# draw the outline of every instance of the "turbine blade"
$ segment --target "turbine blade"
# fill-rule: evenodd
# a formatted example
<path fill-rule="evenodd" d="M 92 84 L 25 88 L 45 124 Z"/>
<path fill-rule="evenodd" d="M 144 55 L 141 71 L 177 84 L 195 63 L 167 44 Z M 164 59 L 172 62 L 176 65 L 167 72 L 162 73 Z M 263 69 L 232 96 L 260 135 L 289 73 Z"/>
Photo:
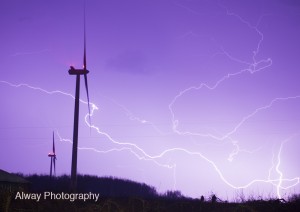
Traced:
<path fill-rule="evenodd" d="M 87 70 L 86 57 L 86 43 L 85 39 L 86 41 L 85 34 L 84 32 L 84 52 L 83 65 L 84 70 Z"/>
<path fill-rule="evenodd" d="M 50 177 L 52 177 L 52 158 L 51 156 L 50 169 Z"/>
<path fill-rule="evenodd" d="M 54 172 L 55 177 L 56 175 L 56 168 L 55 163 L 56 157 L 53 158 Z"/>
<path fill-rule="evenodd" d="M 54 135 L 54 130 L 53 133 L 53 152 L 55 156 L 55 148 Z"/>
<path fill-rule="evenodd" d="M 86 8 L 86 3 L 84 0 L 84 56 L 83 60 L 84 70 L 87 70 L 86 51 L 86 10 L 85 12 Z M 87 74 L 84 74 L 85 85 L 87 96 L 88 103 L 89 119 L 89 124 L 91 127 L 91 114 L 89 98 L 88 85 L 87 78 Z"/>
<path fill-rule="evenodd" d="M 87 75 L 85 74 L 84 73 L 85 85 L 87 96 L 88 104 L 89 118 L 89 123 L 91 127 L 91 117 L 90 104 L 89 97 L 88 86 Z"/>
<path fill-rule="evenodd" d="M 86 57 L 86 22 L 85 7 L 85 0 L 84 3 L 84 55 L 83 62 L 84 70 L 87 70 Z"/>

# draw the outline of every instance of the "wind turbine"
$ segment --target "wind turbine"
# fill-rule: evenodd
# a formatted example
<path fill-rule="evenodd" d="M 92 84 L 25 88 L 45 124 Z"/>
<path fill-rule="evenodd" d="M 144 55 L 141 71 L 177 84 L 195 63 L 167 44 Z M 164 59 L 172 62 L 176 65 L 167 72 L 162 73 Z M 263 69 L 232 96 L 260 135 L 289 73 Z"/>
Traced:
<path fill-rule="evenodd" d="M 56 175 L 56 169 L 55 165 L 56 157 L 55 149 L 54 136 L 54 131 L 53 134 L 53 140 L 52 153 L 51 151 L 48 155 L 48 158 L 49 156 L 51 160 L 50 165 L 50 179 L 52 176 L 52 168 L 54 171 L 54 175 Z"/>
<path fill-rule="evenodd" d="M 74 119 L 73 140 L 72 156 L 71 175 L 71 190 L 72 192 L 76 192 L 77 182 L 77 160 L 78 140 L 78 134 L 79 114 L 79 106 L 80 86 L 80 75 L 84 75 L 86 93 L 87 95 L 88 104 L 89 118 L 90 120 L 90 111 L 89 94 L 88 89 L 87 74 L 90 72 L 87 70 L 86 55 L 86 42 L 85 11 L 85 6 L 84 8 L 84 46 L 83 65 L 83 69 L 76 69 L 72 66 L 70 66 L 70 68 L 68 72 L 70 75 L 76 75 L 76 81 L 75 100 Z"/>

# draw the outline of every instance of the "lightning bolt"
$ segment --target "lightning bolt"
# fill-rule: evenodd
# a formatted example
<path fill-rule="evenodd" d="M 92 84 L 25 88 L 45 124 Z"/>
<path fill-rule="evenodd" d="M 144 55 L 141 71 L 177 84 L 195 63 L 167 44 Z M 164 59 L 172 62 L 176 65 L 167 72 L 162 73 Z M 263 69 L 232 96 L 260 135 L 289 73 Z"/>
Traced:
<path fill-rule="evenodd" d="M 93 125 L 89 125 L 88 118 L 88 114 L 86 114 L 85 119 L 85 123 L 90 127 L 100 134 L 104 136 L 109 139 L 112 143 L 123 147 L 119 148 L 115 148 L 107 150 L 99 150 L 95 148 L 87 147 L 80 147 L 77 149 L 84 150 L 93 151 L 99 153 L 107 154 L 113 152 L 128 151 L 134 155 L 138 160 L 152 161 L 157 165 L 164 168 L 173 169 L 173 179 L 174 183 L 173 188 L 176 189 L 176 164 L 170 165 L 166 163 L 161 163 L 157 160 L 161 158 L 172 152 L 182 152 L 187 154 L 187 155 L 200 157 L 202 159 L 212 166 L 223 182 L 230 187 L 234 189 L 243 189 L 248 187 L 256 183 L 262 182 L 271 184 L 276 186 L 277 192 L 277 196 L 281 198 L 279 191 L 281 189 L 287 189 L 293 187 L 299 183 L 299 177 L 294 178 L 290 179 L 284 178 L 282 173 L 279 169 L 280 163 L 280 157 L 281 151 L 283 144 L 288 141 L 282 142 L 278 156 L 278 162 L 276 166 L 276 170 L 279 175 L 279 179 L 271 179 L 269 174 L 268 179 L 256 179 L 244 185 L 235 185 L 225 178 L 218 166 L 211 160 L 199 152 L 190 151 L 186 149 L 178 147 L 165 150 L 159 154 L 155 155 L 151 155 L 137 145 L 133 143 L 125 142 L 120 142 L 113 139 L 108 133 L 101 131 L 98 127 Z M 56 94 L 64 95 L 73 98 L 75 97 L 70 94 L 58 90 L 52 91 L 48 91 L 44 89 L 26 84 L 15 84 L 2 80 L 0 82 L 5 84 L 16 88 L 25 87 L 43 92 L 49 95 Z M 275 98 L 269 105 L 259 108 L 249 115 L 245 117 L 249 117 L 258 112 L 257 111 L 269 108 L 277 101 L 282 100 L 287 100 L 292 98 Z M 94 103 L 90 103 L 92 104 L 91 116 L 93 115 L 95 110 L 98 110 L 98 108 Z M 57 131 L 57 134 L 61 142 L 62 141 L 72 143 L 70 139 L 63 139 Z M 293 183 L 289 186 L 285 187 L 281 186 L 283 182 L 289 182 Z M 82 103 L 87 104 L 87 101 L 80 100 Z M 274 163 L 271 169 L 274 169 Z M 244 122 L 248 119 L 245 118 Z M 298 96 L 293 98 L 299 98 Z"/>
<path fill-rule="evenodd" d="M 226 139 L 230 140 L 235 149 L 229 156 L 228 160 L 232 161 L 234 156 L 238 154 L 241 151 L 252 153 L 251 151 L 245 150 L 240 148 L 237 141 L 230 137 L 248 120 L 260 112 L 271 108 L 276 103 L 282 101 L 286 101 L 300 98 L 300 95 L 285 97 L 278 97 L 273 99 L 266 105 L 257 108 L 251 113 L 243 117 L 239 123 L 230 131 L 223 135 L 207 133 L 185 131 L 181 131 L 178 129 L 179 121 L 176 117 L 173 108 L 177 101 L 182 97 L 190 92 L 205 89 L 212 91 L 219 87 L 219 85 L 231 78 L 244 74 L 254 74 L 258 72 L 263 71 L 272 66 L 273 62 L 271 58 L 257 60 L 257 56 L 260 50 L 261 45 L 264 39 L 264 35 L 258 28 L 263 16 L 259 18 L 257 25 L 253 26 L 248 22 L 238 15 L 229 11 L 224 5 L 218 5 L 225 9 L 227 15 L 236 18 L 248 27 L 256 32 L 260 38 L 252 55 L 252 62 L 248 62 L 235 57 L 229 53 L 222 47 L 220 47 L 221 53 L 217 54 L 223 54 L 230 60 L 247 66 L 247 68 L 234 73 L 229 73 L 221 78 L 212 85 L 206 83 L 202 83 L 197 86 L 192 86 L 180 91 L 171 101 L 168 106 L 170 112 L 173 132 L 182 136 L 194 136 L 207 137 L 219 141 L 223 141 Z M 299 182 L 299 176 L 292 179 L 284 179 L 283 174 L 279 169 L 281 160 L 280 157 L 283 144 L 290 140 L 288 139 L 281 143 L 277 157 L 277 164 L 275 168 L 278 175 L 278 179 L 270 179 L 270 172 L 267 180 L 254 180 L 245 185 L 237 186 L 233 185 L 227 180 L 225 178 L 214 162 L 203 156 L 202 154 L 188 151 L 184 149 L 178 149 L 166 150 L 168 151 L 179 150 L 191 155 L 197 155 L 199 156 L 213 166 L 215 170 L 219 175 L 223 182 L 235 189 L 243 189 L 248 187 L 255 183 L 261 182 L 270 183 L 276 187 L 276 193 L 278 198 L 281 199 L 280 189 L 288 189 L 296 186 Z M 281 186 L 283 182 L 293 182 L 290 186 L 285 187 Z M 195 12 L 189 8 L 182 5 L 177 5 L 187 10 Z M 272 164 L 270 171 L 274 169 L 274 164 L 272 159 Z"/>
<path fill-rule="evenodd" d="M 6 81 L 2 80 L 0 80 L 0 84 L 1 83 L 8 85 L 12 87 L 18 88 L 25 87 L 30 89 L 37 90 L 50 95 L 57 94 L 59 94 L 67 96 L 73 98 L 71 99 L 75 99 L 75 97 L 71 94 L 58 90 L 50 91 L 48 91 L 39 87 L 32 86 L 28 84 L 24 83 L 16 84 Z M 92 107 L 93 107 L 93 111 L 98 109 L 95 104 L 91 103 Z M 80 102 L 86 104 L 87 104 L 87 102 L 80 99 Z"/>
<path fill-rule="evenodd" d="M 272 165 L 269 170 L 268 180 L 272 179 L 271 178 L 271 172 L 275 170 L 278 175 L 278 178 L 276 182 L 272 182 L 272 183 L 276 188 L 276 194 L 279 199 L 282 199 L 281 190 L 286 190 L 291 188 L 295 186 L 299 183 L 299 180 L 300 178 L 298 177 L 291 179 L 283 179 L 283 174 L 281 170 L 280 171 L 281 160 L 281 156 L 282 150 L 285 144 L 297 136 L 300 136 L 297 134 L 290 136 L 286 139 L 281 142 L 280 145 L 277 155 L 277 162 L 275 165 L 275 155 L 273 152 L 272 161 Z M 285 182 L 291 182 L 291 185 L 287 186 L 283 186 L 281 185 Z"/>

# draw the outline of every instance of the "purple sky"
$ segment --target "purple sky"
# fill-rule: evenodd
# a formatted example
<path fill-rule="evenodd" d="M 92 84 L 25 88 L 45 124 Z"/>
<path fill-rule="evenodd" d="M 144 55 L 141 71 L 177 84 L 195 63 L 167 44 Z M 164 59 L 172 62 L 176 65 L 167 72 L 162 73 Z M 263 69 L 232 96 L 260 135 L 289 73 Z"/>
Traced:
<path fill-rule="evenodd" d="M 79 173 L 126 178 L 155 186 L 160 193 L 172 189 L 180 190 L 185 195 L 193 197 L 215 193 L 222 199 L 235 199 L 242 191 L 246 196 L 283 197 L 300 192 L 299 176 L 300 146 L 300 88 L 299 84 L 300 50 L 300 3 L 295 0 L 249 0 L 245 1 L 231 0 L 116 0 L 106 1 L 86 0 L 87 60 L 90 99 L 94 106 L 91 132 L 84 119 L 88 111 L 83 81 L 81 87 L 78 169 Z M 75 77 L 68 74 L 69 66 L 82 67 L 83 57 L 83 1 L 62 1 L 14 0 L 0 2 L 0 63 L 1 67 L 0 88 L 1 101 L 0 124 L 0 168 L 10 172 L 35 173 L 49 174 L 50 160 L 47 156 L 52 147 L 52 130 L 56 134 L 57 174 L 70 174 L 74 105 Z"/>

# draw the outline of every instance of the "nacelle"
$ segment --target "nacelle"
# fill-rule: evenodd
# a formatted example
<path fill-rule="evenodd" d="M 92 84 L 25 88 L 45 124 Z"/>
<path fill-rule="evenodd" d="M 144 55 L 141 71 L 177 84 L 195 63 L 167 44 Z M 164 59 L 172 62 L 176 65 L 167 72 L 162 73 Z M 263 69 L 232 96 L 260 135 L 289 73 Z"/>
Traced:
<path fill-rule="evenodd" d="M 56 156 L 55 153 L 50 153 L 49 152 L 48 157 L 55 157 Z"/>
<path fill-rule="evenodd" d="M 80 75 L 87 74 L 90 72 L 88 70 L 84 69 L 76 69 L 72 66 L 71 65 L 69 70 L 70 71 L 68 71 L 70 75 Z"/>

